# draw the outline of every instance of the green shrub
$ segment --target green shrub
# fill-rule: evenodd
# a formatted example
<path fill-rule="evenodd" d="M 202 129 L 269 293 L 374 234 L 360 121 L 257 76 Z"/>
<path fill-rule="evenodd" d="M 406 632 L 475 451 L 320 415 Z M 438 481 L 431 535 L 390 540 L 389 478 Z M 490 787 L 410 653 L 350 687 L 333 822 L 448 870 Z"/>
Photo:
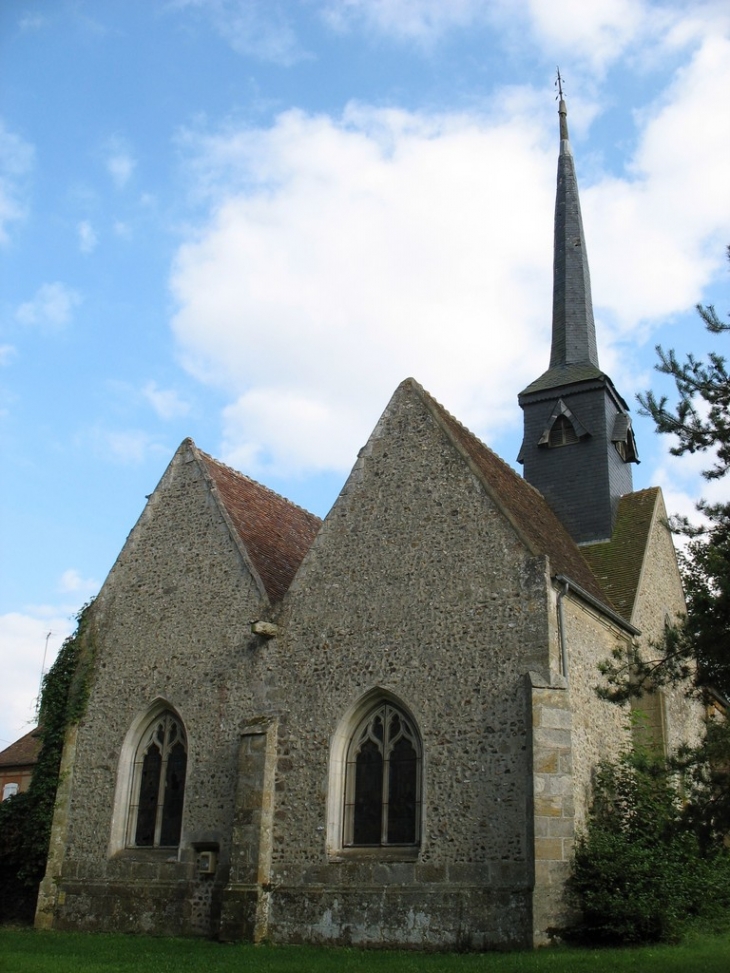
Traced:
<path fill-rule="evenodd" d="M 681 778 L 671 766 L 634 750 L 615 763 L 602 763 L 596 776 L 592 806 L 585 835 L 578 842 L 575 856 L 572 886 L 583 920 L 573 932 L 573 939 L 603 944 L 677 941 L 691 923 L 701 921 L 719 927 L 726 923 L 730 906 L 730 856 L 721 843 L 705 845 L 684 812 Z"/>

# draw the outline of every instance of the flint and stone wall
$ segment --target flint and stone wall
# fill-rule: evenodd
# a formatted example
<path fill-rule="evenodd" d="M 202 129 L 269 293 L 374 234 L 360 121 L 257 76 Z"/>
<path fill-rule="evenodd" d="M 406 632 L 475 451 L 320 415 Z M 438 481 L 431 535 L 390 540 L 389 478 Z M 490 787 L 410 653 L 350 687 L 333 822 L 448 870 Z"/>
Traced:
<path fill-rule="evenodd" d="M 524 673 L 529 666 L 548 668 L 548 587 L 545 559 L 531 557 L 418 397 L 404 395 L 382 419 L 296 578 L 278 622 L 281 626 L 277 687 L 286 708 L 280 719 L 268 934 L 274 941 L 334 942 L 392 946 L 482 948 L 531 944 L 532 842 L 530 740 L 532 715 L 524 692 Z M 413 715 L 423 740 L 423 838 L 417 854 L 389 849 L 343 849 L 328 820 L 341 796 L 328 794 L 330 746 L 345 716 L 362 696 L 378 688 L 401 702 Z M 233 916 L 237 897 L 245 901 L 251 890 L 232 872 L 226 908 Z"/>
<path fill-rule="evenodd" d="M 615 648 L 626 649 L 631 637 L 623 630 L 610 624 L 574 593 L 553 591 L 551 599 L 555 617 L 562 617 L 567 673 L 552 669 L 548 677 L 533 672 L 529 673 L 533 718 L 533 754 L 535 887 L 533 901 L 533 940 L 536 946 L 549 942 L 552 936 L 558 935 L 576 918 L 573 906 L 566 893 L 577 833 L 584 829 L 591 800 L 593 771 L 601 759 L 615 759 L 630 740 L 627 708 L 604 702 L 595 694 L 599 678 L 598 663 L 610 657 Z M 562 597 L 562 609 L 558 612 L 558 600 Z"/>
<path fill-rule="evenodd" d="M 601 757 L 614 756 L 626 738 L 625 713 L 596 698 L 597 666 L 625 636 L 573 594 L 563 596 L 563 627 L 569 672 L 562 673 L 557 599 L 547 558 L 533 556 L 419 395 L 402 386 L 380 422 L 281 605 L 274 612 L 262 596 L 189 448 L 180 447 L 92 608 L 97 637 L 96 671 L 89 708 L 66 755 L 68 771 L 58 804 L 53 846 L 38 923 L 59 928 L 219 936 L 232 939 L 469 949 L 505 948 L 543 942 L 569 918 L 564 893 L 575 830 L 585 822 L 593 767 Z M 337 744 L 353 730 L 361 700 L 398 700 L 418 728 L 423 747 L 422 840 L 413 848 L 345 848 L 341 843 L 342 771 Z M 131 728 L 157 700 L 165 700 L 183 719 L 188 739 L 188 772 L 180 852 L 125 848 L 119 825 L 129 803 L 118 783 Z M 199 875 L 194 860 L 203 849 L 218 854 L 214 875 Z M 253 618 L 279 626 L 273 639 L 250 635 Z"/>
<path fill-rule="evenodd" d="M 196 460 L 181 446 L 127 542 L 92 609 L 97 657 L 88 711 L 77 731 L 75 758 L 67 790 L 57 809 L 56 833 L 65 832 L 65 849 L 51 857 L 39 923 L 63 928 L 208 935 L 216 931 L 221 895 L 228 871 L 240 732 L 238 713 L 265 711 L 270 675 L 266 659 L 251 650 L 250 624 L 263 601 L 208 491 Z M 113 813 L 125 817 L 130 797 L 116 792 L 124 741 L 133 722 L 160 698 L 176 710 L 185 725 L 188 742 L 188 770 L 180 854 L 159 849 L 113 847 Z M 215 875 L 197 875 L 194 858 L 200 849 L 217 851 L 219 865 Z"/>
<path fill-rule="evenodd" d="M 666 623 L 675 624 L 685 612 L 686 608 L 671 533 L 667 524 L 667 516 L 663 501 L 659 495 L 653 518 L 640 581 L 632 615 L 633 624 L 641 630 L 640 646 L 645 657 L 650 659 L 656 655 L 651 643 L 661 641 Z M 681 684 L 662 688 L 660 692 L 635 701 L 634 708 L 639 714 L 635 732 L 638 741 L 668 752 L 674 751 L 682 743 L 696 744 L 702 733 L 703 705 L 687 696 L 686 686 Z"/>

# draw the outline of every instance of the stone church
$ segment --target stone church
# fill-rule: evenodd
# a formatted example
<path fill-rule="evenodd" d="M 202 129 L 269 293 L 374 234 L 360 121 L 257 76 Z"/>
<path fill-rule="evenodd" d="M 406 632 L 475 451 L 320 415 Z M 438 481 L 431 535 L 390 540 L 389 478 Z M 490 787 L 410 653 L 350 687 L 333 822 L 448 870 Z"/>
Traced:
<path fill-rule="evenodd" d="M 518 395 L 524 418 L 522 478 L 410 378 L 397 388 L 324 522 L 203 452 L 190 440 L 183 441 L 133 529 L 92 608 L 93 677 L 86 715 L 67 735 L 46 878 L 41 887 L 36 924 L 48 928 L 213 936 L 221 939 L 443 949 L 511 948 L 545 943 L 570 915 L 565 893 L 575 835 L 585 823 L 596 762 L 615 755 L 630 742 L 629 710 L 598 698 L 599 662 L 658 636 L 685 604 L 660 490 L 632 491 L 632 464 L 639 461 L 627 404 L 599 365 L 584 236 L 564 101 L 561 97 L 555 232 L 552 344 L 549 368 Z M 698 730 L 698 712 L 679 692 L 646 698 L 643 731 L 660 748 Z"/>

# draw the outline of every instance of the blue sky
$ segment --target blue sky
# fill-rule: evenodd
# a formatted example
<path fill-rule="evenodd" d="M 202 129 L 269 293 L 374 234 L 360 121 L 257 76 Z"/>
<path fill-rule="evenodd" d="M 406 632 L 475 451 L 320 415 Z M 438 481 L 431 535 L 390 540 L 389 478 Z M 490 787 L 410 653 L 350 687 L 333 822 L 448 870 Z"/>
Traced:
<path fill-rule="evenodd" d="M 522 435 L 516 393 L 546 368 L 549 354 L 552 214 L 558 143 L 554 80 L 557 63 L 563 74 L 585 223 L 602 364 L 630 404 L 636 392 L 653 385 L 654 344 L 703 353 L 708 343 L 692 307 L 713 301 L 723 316 L 730 304 L 725 246 L 730 240 L 730 112 L 730 11 L 726 1 L 594 0 L 6 0 L 0 7 L 0 442 L 2 454 L 0 616 L 0 748 L 28 730 L 47 641 L 49 665 L 81 606 L 99 587 L 173 453 L 184 438 L 323 516 L 400 379 L 412 375 L 513 465 Z M 634 486 L 662 485 L 670 510 L 689 511 L 703 489 L 697 461 L 671 459 L 649 423 L 634 412 L 640 455 Z"/>

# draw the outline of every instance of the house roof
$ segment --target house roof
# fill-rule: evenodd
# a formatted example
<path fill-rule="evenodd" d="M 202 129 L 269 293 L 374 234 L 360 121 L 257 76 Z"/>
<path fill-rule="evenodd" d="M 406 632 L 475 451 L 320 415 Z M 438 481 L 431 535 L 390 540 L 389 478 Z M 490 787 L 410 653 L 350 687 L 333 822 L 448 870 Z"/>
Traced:
<path fill-rule="evenodd" d="M 614 529 L 611 541 L 582 546 L 581 551 L 600 583 L 622 616 L 630 621 L 633 610 L 659 489 L 654 487 L 624 495 L 619 501 Z"/>
<path fill-rule="evenodd" d="M 580 550 L 541 494 L 448 412 L 413 379 L 407 379 L 403 386 L 411 385 L 422 397 L 450 437 L 471 462 L 489 492 L 506 514 L 534 554 L 540 554 L 549 556 L 552 573 L 565 575 L 609 609 L 614 607 L 581 554 Z"/>
<path fill-rule="evenodd" d="M 36 727 L 0 753 L 0 767 L 11 767 L 32 765 L 37 762 L 42 743 L 40 736 L 40 727 Z"/>
<path fill-rule="evenodd" d="M 264 486 L 225 465 L 197 448 L 191 439 L 187 442 L 211 480 L 218 498 L 261 580 L 271 602 L 279 600 L 287 591 L 304 556 L 311 546 L 321 524 L 320 518 L 285 499 Z"/>

